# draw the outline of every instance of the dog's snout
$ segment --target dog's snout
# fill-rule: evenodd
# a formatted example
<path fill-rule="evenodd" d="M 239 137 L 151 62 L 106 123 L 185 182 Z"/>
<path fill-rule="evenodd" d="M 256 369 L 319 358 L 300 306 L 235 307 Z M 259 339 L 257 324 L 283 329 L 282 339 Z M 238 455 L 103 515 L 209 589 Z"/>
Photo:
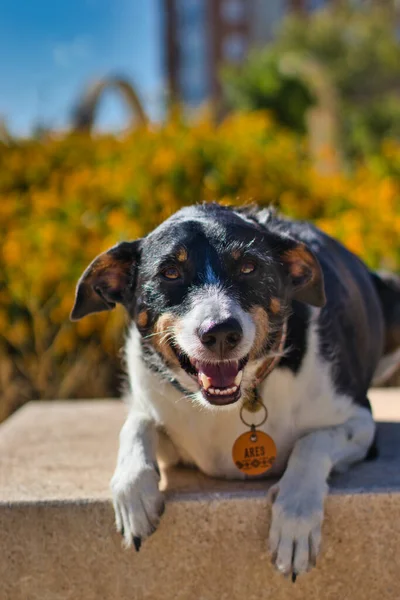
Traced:
<path fill-rule="evenodd" d="M 240 342 L 243 336 L 242 328 L 238 320 L 234 318 L 230 318 L 218 323 L 205 324 L 201 326 L 198 332 L 199 337 L 203 345 L 208 349 L 218 354 L 222 357 L 223 355 L 236 347 Z"/>

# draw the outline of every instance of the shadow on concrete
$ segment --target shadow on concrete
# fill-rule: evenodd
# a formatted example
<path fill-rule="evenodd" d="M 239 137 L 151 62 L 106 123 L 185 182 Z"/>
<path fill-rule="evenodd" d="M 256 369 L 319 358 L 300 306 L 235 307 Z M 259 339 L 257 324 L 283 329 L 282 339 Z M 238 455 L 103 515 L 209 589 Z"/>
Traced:
<path fill-rule="evenodd" d="M 347 472 L 333 475 L 330 479 L 330 491 L 334 494 L 385 493 L 393 491 L 400 492 L 400 423 L 380 422 L 378 426 L 377 444 L 378 448 L 378 457 L 355 465 Z M 201 497 L 223 497 L 264 496 L 275 480 L 271 479 L 264 479 L 240 481 L 231 481 L 213 478 L 204 475 L 195 469 L 181 468 L 172 468 L 163 473 L 163 486 L 169 499 L 197 499 Z"/>

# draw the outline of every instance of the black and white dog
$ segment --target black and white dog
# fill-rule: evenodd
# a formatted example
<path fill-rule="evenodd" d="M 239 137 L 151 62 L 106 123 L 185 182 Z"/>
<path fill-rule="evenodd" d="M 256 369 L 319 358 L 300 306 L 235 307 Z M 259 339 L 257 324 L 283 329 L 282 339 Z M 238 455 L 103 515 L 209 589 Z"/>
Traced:
<path fill-rule="evenodd" d="M 183 208 L 143 239 L 120 243 L 94 260 L 80 279 L 71 319 L 79 319 L 90 313 L 114 308 L 117 302 L 124 305 L 132 321 L 126 344 L 126 359 L 130 384 L 131 410 L 121 432 L 118 462 L 111 484 L 117 524 L 127 543 L 139 548 L 142 540 L 155 531 L 163 510 L 163 499 L 159 487 L 158 456 L 171 464 L 192 464 L 210 476 L 226 478 L 246 478 L 232 460 L 232 447 L 236 439 L 248 429 L 239 416 L 241 408 L 261 366 L 275 356 L 275 368 L 259 383 L 258 394 L 269 414 L 261 429 L 273 438 L 278 453 L 268 475 L 281 476 L 271 495 L 273 502 L 269 544 L 279 571 L 295 576 L 308 570 L 313 564 L 319 549 L 328 475 L 334 470 L 342 470 L 374 453 L 375 426 L 366 393 L 377 371 L 381 380 L 400 359 L 400 288 L 397 278 L 372 275 L 358 258 L 310 224 L 282 219 L 269 210 L 226 208 L 215 203 Z"/>

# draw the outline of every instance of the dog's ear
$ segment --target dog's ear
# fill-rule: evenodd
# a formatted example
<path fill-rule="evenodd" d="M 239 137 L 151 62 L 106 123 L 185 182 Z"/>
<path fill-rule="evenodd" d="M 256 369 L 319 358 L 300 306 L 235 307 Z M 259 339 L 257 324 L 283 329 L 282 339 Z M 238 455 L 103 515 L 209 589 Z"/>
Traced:
<path fill-rule="evenodd" d="M 319 307 L 325 306 L 326 301 L 323 274 L 318 260 L 312 251 L 303 243 L 288 238 L 281 240 L 278 246 L 279 250 L 279 259 L 292 284 L 292 298 L 298 301 Z"/>
<path fill-rule="evenodd" d="M 73 321 L 78 320 L 89 314 L 112 309 L 119 303 L 127 305 L 133 296 L 137 277 L 137 268 L 140 257 L 140 239 L 132 242 L 122 242 L 97 257 L 86 269 L 80 279 L 77 286 L 75 301 L 70 317 Z"/>

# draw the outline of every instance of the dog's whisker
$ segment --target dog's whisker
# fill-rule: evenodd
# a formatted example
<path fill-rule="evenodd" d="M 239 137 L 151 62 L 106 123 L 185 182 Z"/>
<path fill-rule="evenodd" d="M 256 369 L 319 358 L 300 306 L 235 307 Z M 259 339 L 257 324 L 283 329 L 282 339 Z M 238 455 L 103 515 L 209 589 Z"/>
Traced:
<path fill-rule="evenodd" d="M 160 343 L 163 344 L 165 344 L 173 341 L 174 337 L 174 335 L 171 331 L 171 333 L 167 333 L 160 339 Z"/>
<path fill-rule="evenodd" d="M 158 332 L 154 332 L 145 336 L 143 336 L 143 340 L 145 340 L 149 339 L 153 337 L 165 335 L 168 332 L 174 333 L 174 327 L 172 326 Z"/>

